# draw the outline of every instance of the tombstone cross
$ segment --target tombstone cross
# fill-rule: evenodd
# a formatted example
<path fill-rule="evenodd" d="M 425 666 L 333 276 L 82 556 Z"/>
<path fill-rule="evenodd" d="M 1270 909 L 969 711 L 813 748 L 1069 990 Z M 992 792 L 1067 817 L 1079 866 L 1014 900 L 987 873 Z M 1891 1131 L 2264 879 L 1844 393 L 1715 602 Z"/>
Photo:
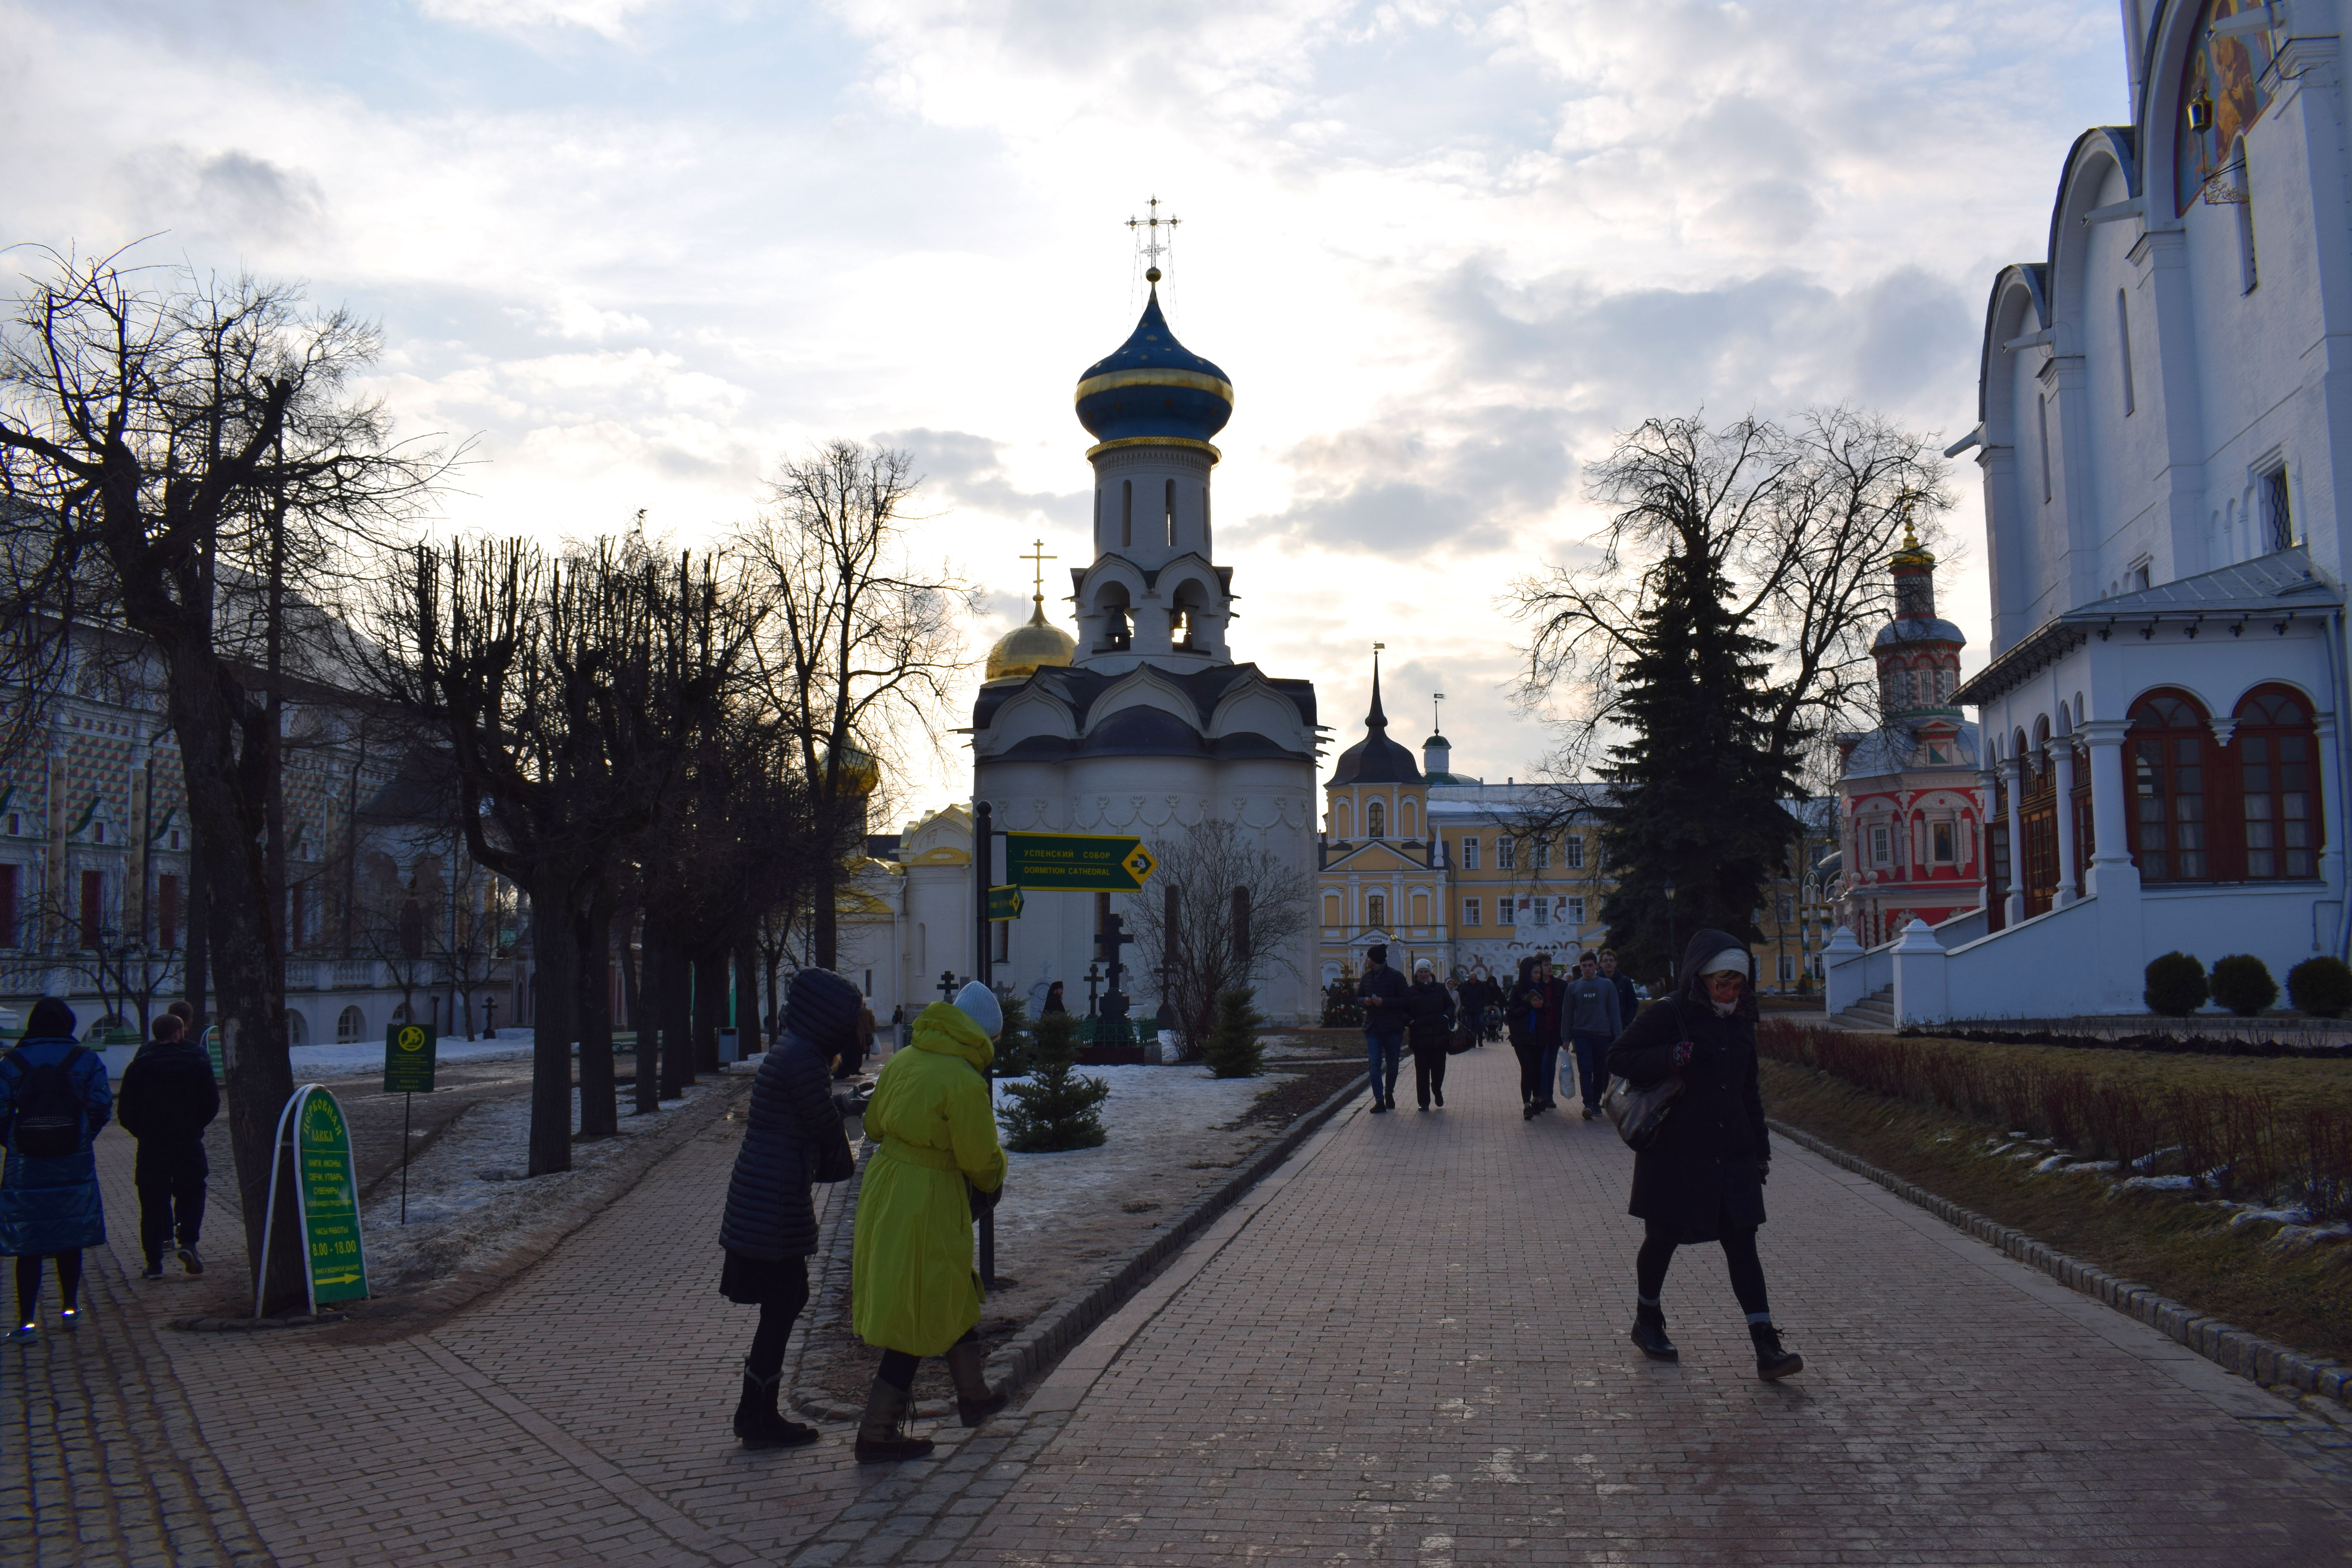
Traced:
<path fill-rule="evenodd" d="M 944 970 L 936 988 L 941 993 L 943 999 L 951 1002 L 958 989 L 953 970 Z"/>

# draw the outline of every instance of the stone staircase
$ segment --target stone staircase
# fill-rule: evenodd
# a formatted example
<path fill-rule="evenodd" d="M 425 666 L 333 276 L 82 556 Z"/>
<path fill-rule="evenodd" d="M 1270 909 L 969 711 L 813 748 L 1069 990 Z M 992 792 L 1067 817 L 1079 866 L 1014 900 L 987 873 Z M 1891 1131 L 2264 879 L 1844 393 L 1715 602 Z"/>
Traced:
<path fill-rule="evenodd" d="M 1844 1028 L 1863 1031 L 1892 1033 L 1895 1026 L 1893 1002 L 1893 986 L 1890 983 L 1832 1018 L 1832 1022 Z"/>

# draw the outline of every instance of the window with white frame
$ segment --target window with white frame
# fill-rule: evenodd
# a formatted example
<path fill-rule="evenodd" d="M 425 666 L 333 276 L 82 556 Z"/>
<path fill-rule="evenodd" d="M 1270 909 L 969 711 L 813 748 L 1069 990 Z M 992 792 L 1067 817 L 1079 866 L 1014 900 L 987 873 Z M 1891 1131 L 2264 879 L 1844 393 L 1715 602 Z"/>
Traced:
<path fill-rule="evenodd" d="M 1586 900 L 1581 897 L 1574 897 L 1567 900 L 1567 919 L 1570 923 L 1580 927 L 1586 922 Z"/>
<path fill-rule="evenodd" d="M 1534 839 L 1534 868 L 1546 869 L 1551 866 L 1551 844 L 1548 837 L 1538 837 Z"/>
<path fill-rule="evenodd" d="M 1465 898 L 1462 903 L 1462 923 L 1466 927 L 1478 927 L 1481 923 L 1481 900 L 1477 898 Z"/>
<path fill-rule="evenodd" d="M 1366 918 L 1368 926 L 1384 928 L 1386 924 L 1387 905 L 1385 896 L 1374 894 L 1366 898 Z"/>
<path fill-rule="evenodd" d="M 1938 821 L 1930 825 L 1931 853 L 1934 863 L 1949 865 L 1957 859 L 1956 825 L 1949 821 Z"/>
<path fill-rule="evenodd" d="M 1532 923 L 1538 926 L 1546 926 L 1549 924 L 1550 910 L 1550 902 L 1548 899 L 1538 898 L 1533 900 L 1532 913 L 1533 919 Z"/>
<path fill-rule="evenodd" d="M 1460 842 L 1460 864 L 1463 869 L 1479 869 L 1479 839 L 1474 836 L 1465 836 Z"/>
<path fill-rule="evenodd" d="M 2287 472 L 2284 463 L 2264 474 L 2261 480 L 2263 517 L 2269 552 L 2276 552 L 2289 548 L 2294 542 Z"/>
<path fill-rule="evenodd" d="M 1778 975 L 1780 983 L 1785 985 L 1794 983 L 1796 976 L 1796 960 L 1792 954 L 1780 954 L 1778 961 Z"/>
<path fill-rule="evenodd" d="M 1517 840 L 1509 836 L 1498 836 L 1495 841 L 1496 869 L 1510 870 L 1515 868 L 1516 860 Z"/>
<path fill-rule="evenodd" d="M 1515 900 L 1508 896 L 1496 900 L 1496 925 L 1509 927 L 1516 925 L 1517 909 Z"/>
<path fill-rule="evenodd" d="M 1581 869 L 1585 863 L 1584 837 L 1580 834 L 1572 834 L 1565 837 L 1563 841 L 1564 863 L 1568 868 Z"/>
<path fill-rule="evenodd" d="M 1884 867 L 1892 864 L 1892 840 L 1888 826 L 1884 824 L 1873 825 L 1868 830 L 1872 865 Z"/>

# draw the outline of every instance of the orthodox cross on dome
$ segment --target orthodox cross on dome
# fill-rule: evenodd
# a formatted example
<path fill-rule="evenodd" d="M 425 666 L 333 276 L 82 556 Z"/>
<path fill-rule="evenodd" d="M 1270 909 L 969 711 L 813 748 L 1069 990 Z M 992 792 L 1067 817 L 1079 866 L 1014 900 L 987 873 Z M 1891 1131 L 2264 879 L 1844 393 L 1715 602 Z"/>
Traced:
<path fill-rule="evenodd" d="M 1444 699 L 1444 693 L 1432 693 L 1433 708 L 1433 734 L 1442 733 L 1442 722 L 1440 717 L 1440 706 Z"/>
<path fill-rule="evenodd" d="M 1148 217 L 1139 219 L 1131 216 L 1126 223 L 1134 236 L 1139 255 L 1147 261 L 1146 279 L 1155 285 L 1163 276 L 1159 263 L 1163 254 L 1171 259 L 1176 229 L 1181 220 L 1172 215 L 1163 219 L 1156 213 L 1160 203 L 1155 195 L 1148 200 Z"/>
<path fill-rule="evenodd" d="M 1042 547 L 1043 542 L 1040 539 L 1033 542 L 1033 552 L 1021 558 L 1031 560 L 1034 565 L 1033 595 L 1038 613 L 1042 617 L 1043 593 L 1042 588 L 1042 568 L 1045 562 L 1058 559 L 1058 556 L 1044 552 Z"/>

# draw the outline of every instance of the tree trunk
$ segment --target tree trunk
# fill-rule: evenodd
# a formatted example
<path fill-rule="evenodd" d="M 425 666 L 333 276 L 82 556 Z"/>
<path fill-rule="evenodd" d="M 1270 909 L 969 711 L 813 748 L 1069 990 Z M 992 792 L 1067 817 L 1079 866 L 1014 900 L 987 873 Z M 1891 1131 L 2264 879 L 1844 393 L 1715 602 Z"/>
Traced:
<path fill-rule="evenodd" d="M 579 967 L 580 1125 L 583 1135 L 602 1136 L 618 1132 L 611 995 L 612 974 L 611 935 L 614 900 L 601 881 L 586 900 L 584 910 L 575 928 Z"/>
<path fill-rule="evenodd" d="M 578 946 L 573 935 L 577 879 L 569 868 L 543 868 L 532 880 L 531 948 L 534 969 L 531 994 L 533 1045 L 528 1174 L 535 1176 L 570 1170 L 572 1125 L 572 1048 L 576 1037 L 580 976 Z"/>
<path fill-rule="evenodd" d="M 748 1054 L 764 1048 L 766 1041 L 761 1019 L 759 958 L 755 932 L 748 924 L 738 935 L 734 951 L 736 986 L 735 1025 L 739 1031 L 740 1049 Z"/>
<path fill-rule="evenodd" d="M 728 1005 L 728 963 L 724 948 L 697 957 L 694 968 L 694 1058 L 698 1070 L 715 1073 L 720 1068 L 717 1034 L 726 1024 Z"/>
<path fill-rule="evenodd" d="M 692 1046 L 690 980 L 692 967 L 684 954 L 666 945 L 662 951 L 659 1007 L 663 1017 L 660 1064 L 662 1099 L 677 1099 L 683 1095 L 684 1089 L 696 1081 Z"/>
<path fill-rule="evenodd" d="M 633 1113 L 648 1114 L 657 1111 L 661 1089 L 662 982 L 658 934 L 653 921 L 641 919 L 639 926 L 639 958 L 636 964 L 628 966 L 641 975 L 629 1003 L 630 1017 L 636 1037 Z"/>

